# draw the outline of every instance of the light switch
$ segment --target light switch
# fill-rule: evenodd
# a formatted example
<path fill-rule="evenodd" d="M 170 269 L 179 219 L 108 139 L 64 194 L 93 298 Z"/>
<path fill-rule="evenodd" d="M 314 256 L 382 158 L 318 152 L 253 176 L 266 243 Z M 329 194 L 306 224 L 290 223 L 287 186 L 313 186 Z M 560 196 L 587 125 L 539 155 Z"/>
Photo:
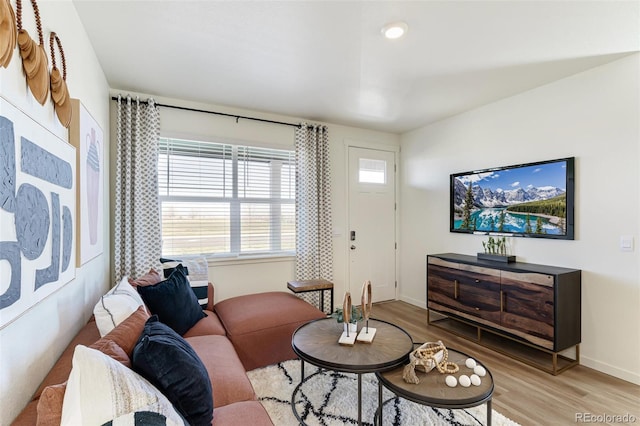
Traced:
<path fill-rule="evenodd" d="M 622 251 L 629 252 L 633 251 L 633 249 L 634 241 L 633 236 L 621 236 L 620 239 L 620 250 Z"/>

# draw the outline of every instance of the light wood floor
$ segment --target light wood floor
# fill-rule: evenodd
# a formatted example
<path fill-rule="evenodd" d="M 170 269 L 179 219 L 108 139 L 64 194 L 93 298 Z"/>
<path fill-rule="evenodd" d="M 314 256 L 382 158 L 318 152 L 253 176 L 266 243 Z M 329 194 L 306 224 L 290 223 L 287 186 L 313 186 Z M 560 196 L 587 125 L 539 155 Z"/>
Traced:
<path fill-rule="evenodd" d="M 495 389 L 492 402 L 495 410 L 524 426 L 535 425 L 570 425 L 588 422 L 576 420 L 577 413 L 587 413 L 592 416 L 635 415 L 635 421 L 629 424 L 640 425 L 640 386 L 635 385 L 583 366 L 578 365 L 555 376 L 527 365 L 433 326 L 427 326 L 427 310 L 401 301 L 376 303 L 372 310 L 372 317 L 391 322 L 405 329 L 412 337 L 415 342 L 421 342 L 442 340 L 445 346 L 457 349 L 479 360 L 490 369 L 494 379 Z M 610 422 L 599 423 L 589 422 L 590 424 L 621 424 L 612 417 Z"/>

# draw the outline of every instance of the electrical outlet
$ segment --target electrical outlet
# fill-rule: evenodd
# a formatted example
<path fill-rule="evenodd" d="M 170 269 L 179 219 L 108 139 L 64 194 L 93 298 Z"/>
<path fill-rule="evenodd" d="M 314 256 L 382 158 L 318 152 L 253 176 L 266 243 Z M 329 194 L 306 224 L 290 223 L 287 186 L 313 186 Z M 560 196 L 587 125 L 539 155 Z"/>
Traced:
<path fill-rule="evenodd" d="M 620 250 L 624 252 L 630 252 L 634 250 L 634 240 L 633 236 L 621 236 L 620 239 Z"/>

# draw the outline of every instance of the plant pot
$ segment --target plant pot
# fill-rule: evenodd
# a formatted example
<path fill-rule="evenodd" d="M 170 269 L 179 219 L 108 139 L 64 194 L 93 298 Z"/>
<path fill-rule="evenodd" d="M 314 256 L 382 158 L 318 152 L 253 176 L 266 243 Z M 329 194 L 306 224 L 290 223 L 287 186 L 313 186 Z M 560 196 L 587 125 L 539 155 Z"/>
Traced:
<path fill-rule="evenodd" d="M 510 263 L 515 262 L 516 256 L 512 255 L 505 255 L 485 253 L 477 253 L 477 259 L 480 260 L 497 261 L 495 262 Z"/>

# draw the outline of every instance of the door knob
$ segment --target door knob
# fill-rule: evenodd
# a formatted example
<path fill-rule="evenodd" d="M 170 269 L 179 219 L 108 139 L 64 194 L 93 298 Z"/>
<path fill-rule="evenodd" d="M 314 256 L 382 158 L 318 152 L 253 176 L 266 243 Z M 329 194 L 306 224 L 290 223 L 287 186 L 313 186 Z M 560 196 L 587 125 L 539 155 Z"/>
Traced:
<path fill-rule="evenodd" d="M 356 248 L 356 246 L 355 245 L 351 245 L 350 249 L 351 247 L 351 250 L 355 250 Z"/>

